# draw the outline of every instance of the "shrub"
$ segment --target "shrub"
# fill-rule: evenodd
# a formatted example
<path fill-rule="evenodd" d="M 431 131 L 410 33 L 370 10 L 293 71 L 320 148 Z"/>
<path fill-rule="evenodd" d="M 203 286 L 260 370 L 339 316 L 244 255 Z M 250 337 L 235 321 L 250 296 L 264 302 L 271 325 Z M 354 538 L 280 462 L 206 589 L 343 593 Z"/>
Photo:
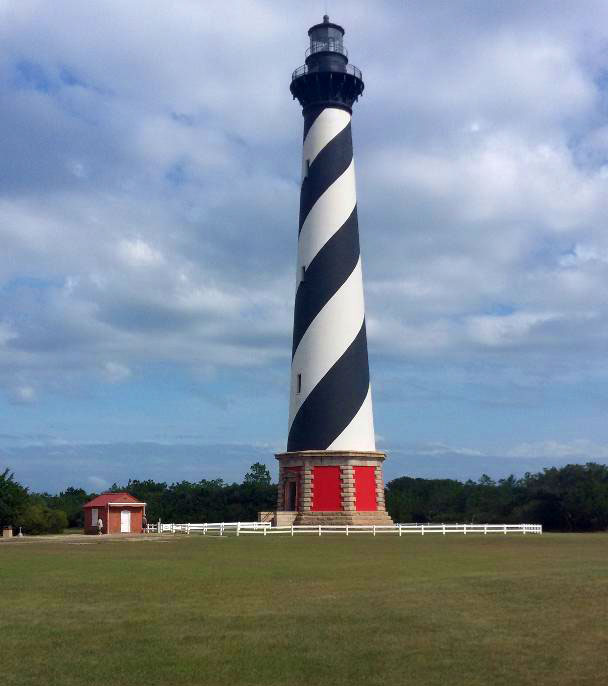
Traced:
<path fill-rule="evenodd" d="M 4 526 L 17 525 L 18 521 L 27 505 L 28 499 L 28 490 L 15 481 L 13 474 L 7 469 L 0 473 L 0 526 Z"/>
<path fill-rule="evenodd" d="M 48 519 L 49 525 L 48 533 L 62 533 L 68 526 L 68 519 L 67 515 L 64 511 L 60 510 L 49 510 L 49 515 Z"/>
<path fill-rule="evenodd" d="M 51 533 L 61 533 L 67 526 L 68 522 L 66 513 L 60 510 L 52 510 L 40 503 L 31 503 L 25 509 L 20 519 L 19 524 L 25 534 L 36 535 Z"/>

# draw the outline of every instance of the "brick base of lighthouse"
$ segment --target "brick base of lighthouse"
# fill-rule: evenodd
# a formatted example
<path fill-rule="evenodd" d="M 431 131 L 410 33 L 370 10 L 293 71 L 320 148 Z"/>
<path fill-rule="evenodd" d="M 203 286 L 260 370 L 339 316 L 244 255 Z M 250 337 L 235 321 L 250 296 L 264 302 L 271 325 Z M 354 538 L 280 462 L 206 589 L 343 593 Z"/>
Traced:
<path fill-rule="evenodd" d="M 295 525 L 341 524 L 346 525 L 389 525 L 393 523 L 385 510 L 384 489 L 382 465 L 387 454 L 380 452 L 338 451 L 301 451 L 276 454 L 279 464 L 279 478 L 276 520 L 292 518 Z"/>

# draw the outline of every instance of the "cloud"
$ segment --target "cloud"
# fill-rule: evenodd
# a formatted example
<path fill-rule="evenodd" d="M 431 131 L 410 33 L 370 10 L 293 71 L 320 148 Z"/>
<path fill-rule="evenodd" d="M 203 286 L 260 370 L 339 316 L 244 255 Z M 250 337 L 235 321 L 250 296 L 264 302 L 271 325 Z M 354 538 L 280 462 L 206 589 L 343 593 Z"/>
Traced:
<path fill-rule="evenodd" d="M 9 324 L 1 323 L 0 321 L 0 346 L 6 345 L 10 340 L 15 338 L 17 335 L 13 328 Z"/>
<path fill-rule="evenodd" d="M 149 442 L 122 443 L 74 443 L 63 445 L 26 445 L 0 448 L 0 465 L 8 466 L 14 471 L 16 479 L 36 491 L 59 492 L 70 485 L 96 491 L 104 490 L 113 483 L 126 484 L 129 479 L 153 479 L 159 481 L 177 482 L 183 480 L 196 481 L 221 478 L 229 482 L 241 482 L 250 465 L 258 461 L 267 465 L 276 480 L 277 469 L 271 446 L 265 445 L 230 443 L 219 444 L 186 442 L 181 443 Z M 217 454 L 223 455 L 222 463 L 217 462 Z"/>
<path fill-rule="evenodd" d="M 206 443 L 199 437 L 186 436 L 180 441 L 156 441 L 121 443 L 89 443 L 14 445 L 0 449 L 0 464 L 11 467 L 17 479 L 36 491 L 58 492 L 69 486 L 81 487 L 98 492 L 106 489 L 113 483 L 125 484 L 129 479 L 150 479 L 172 482 L 222 478 L 227 482 L 241 482 L 250 465 L 258 461 L 266 464 L 276 481 L 277 469 L 273 454 L 283 447 L 278 445 L 235 443 Z M 497 480 L 512 474 L 520 478 L 527 472 L 538 473 L 546 467 L 605 460 L 608 456 L 608 448 L 604 445 L 595 445 L 584 438 L 567 445 L 548 441 L 516 446 L 502 453 L 467 447 L 452 446 L 440 441 L 387 446 L 388 458 L 384 465 L 385 481 L 404 476 L 423 478 L 478 479 L 483 473 Z M 222 461 L 218 463 L 217 455 L 222 455 Z"/>
<path fill-rule="evenodd" d="M 26 385 L 18 385 L 10 390 L 9 399 L 13 404 L 24 405 L 28 405 L 34 403 L 36 400 L 36 391 L 32 386 Z"/>
<path fill-rule="evenodd" d="M 508 346 L 529 340 L 533 330 L 540 330 L 545 323 L 554 321 L 559 317 L 551 312 L 539 313 L 517 313 L 500 316 L 494 315 L 476 316 L 469 318 L 468 325 L 471 339 L 483 345 L 490 346 Z"/>
<path fill-rule="evenodd" d="M 120 258 L 125 262 L 128 267 L 146 267 L 158 265 L 163 262 L 163 257 L 161 253 L 153 248 L 140 238 L 133 240 L 121 240 L 118 245 L 118 253 Z"/>
<path fill-rule="evenodd" d="M 542 441 L 519 444 L 511 449 L 507 454 L 511 457 L 523 458 L 534 457 L 543 458 L 551 460 L 565 458 L 573 459 L 575 461 L 585 460 L 586 461 L 595 461 L 608 459 L 608 444 L 599 444 L 587 439 L 576 439 L 570 442 L 548 441 Z"/>
<path fill-rule="evenodd" d="M 430 442 L 419 444 L 414 446 L 413 449 L 418 455 L 427 455 L 431 456 L 436 455 L 450 455 L 473 456 L 482 456 L 483 453 L 479 450 L 463 447 L 457 447 L 441 442 Z"/>
<path fill-rule="evenodd" d="M 275 364 L 289 346 L 293 245 L 283 227 L 293 225 L 297 202 L 297 112 L 284 91 L 280 66 L 265 57 L 285 33 L 276 10 L 253 2 L 244 15 L 223 7 L 220 20 L 232 26 L 231 46 L 208 26 L 219 10 L 182 2 L 169 12 L 155 6 L 134 42 L 130 27 L 136 16 L 130 7 L 110 2 L 120 21 L 110 23 L 99 7 L 63 2 L 63 24 L 38 2 L 8 16 L 3 69 L 10 76 L 5 121 L 22 147 L 31 131 L 45 132 L 33 153 L 40 178 L 14 168 L 4 174 L 22 190 L 6 194 L 0 205 L 1 230 L 14 258 L 2 267 L 7 280 L 24 275 L 72 284 L 68 292 L 50 284 L 47 295 L 56 332 L 38 312 L 37 340 L 14 319 L 8 322 L 16 337 L 13 348 L 67 346 L 82 353 L 76 363 L 86 378 L 97 364 L 94 339 L 118 351 L 128 366 L 133 356 L 149 356 L 148 335 L 154 331 L 160 356 L 188 365 L 193 346 L 203 350 L 209 364 L 252 364 L 251 343 L 257 339 L 255 359 Z M 450 10 L 435 15 L 439 30 L 453 24 L 454 32 L 408 42 L 407 54 L 393 41 L 390 77 L 405 88 L 388 87 L 384 52 L 369 57 L 367 69 L 375 103 L 392 102 L 370 110 L 364 97 L 357 114 L 361 198 L 371 340 L 392 356 L 459 353 L 472 344 L 492 348 L 516 342 L 521 349 L 537 349 L 542 323 L 560 322 L 585 345 L 585 334 L 573 311 L 586 301 L 590 317 L 605 325 L 605 307 L 588 300 L 607 276 L 600 260 L 581 259 L 580 255 L 605 254 L 605 241 L 594 228 L 604 214 L 605 180 L 596 165 L 581 165 L 571 131 L 583 142 L 587 158 L 604 142 L 594 121 L 601 99 L 589 53 L 594 41 L 580 42 L 581 23 L 541 22 L 542 12 L 498 12 L 491 19 Z M 388 4 L 371 19 L 362 4 L 349 8 L 353 49 L 368 58 L 364 21 L 371 20 L 387 32 L 427 35 L 427 19 L 413 10 L 398 13 Z M 258 98 L 258 85 L 241 68 L 248 51 L 255 53 L 271 97 Z M 69 29 L 72 21 L 96 27 L 86 48 Z M 160 49 L 169 30 L 180 36 L 171 53 Z M 119 43 L 116 34 L 129 33 L 130 51 L 108 49 Z M 367 225 L 384 226 L 378 241 L 366 240 Z M 487 312 L 502 303 L 515 311 L 502 317 Z M 301 60 L 301 46 L 294 45 L 284 59 Z M 392 112 L 403 112 L 401 126 L 390 126 Z M 183 331 L 194 345 L 184 347 L 175 339 Z M 231 108 L 236 92 L 249 108 Z M 310 21 L 299 7 L 291 21 Z M 275 347 L 265 348 L 269 332 L 275 337 Z M 250 32 L 255 25 L 265 26 L 263 35 Z M 555 355 L 561 354 L 558 337 L 554 336 Z M 16 370 L 14 355 L 5 366 Z M 466 34 L 468 50 L 459 48 Z M 206 88 L 191 87 L 203 79 Z"/>
<path fill-rule="evenodd" d="M 131 376 L 131 370 L 127 366 L 114 362 L 107 362 L 104 366 L 104 372 L 105 376 L 110 383 L 117 383 L 125 380 Z"/>
<path fill-rule="evenodd" d="M 139 389 L 142 416 L 131 418 L 135 440 L 147 436 L 142 420 L 157 390 L 199 398 L 228 415 L 224 426 L 241 426 L 254 434 L 263 423 L 267 442 L 283 441 L 294 286 L 301 116 L 288 91 L 290 71 L 303 61 L 307 28 L 317 17 L 307 3 L 293 3 L 287 16 L 279 3 L 128 3 L 31 0 L 0 9 L 0 126 L 12 134 L 0 140 L 0 387 L 7 402 L 31 405 L 12 418 L 25 433 L 52 433 L 58 406 L 74 423 L 62 436 L 82 439 L 89 424 L 70 404 L 87 396 L 94 416 L 105 393 Z M 548 402 L 552 408 L 522 440 L 570 442 L 582 420 L 589 439 L 603 445 L 608 324 L 608 236 L 607 232 L 608 128 L 605 124 L 605 3 L 588 1 L 584 13 L 567 3 L 471 2 L 424 6 L 338 1 L 331 13 L 346 24 L 349 53 L 363 70 L 366 86 L 353 120 L 367 318 L 378 429 L 388 445 L 402 443 L 405 424 L 390 423 L 393 407 L 408 419 L 416 401 L 435 422 L 419 442 L 475 446 L 481 412 L 500 407 L 505 424 L 518 421 L 516 413 Z M 214 431 L 218 416 L 207 414 L 182 427 L 185 433 Z M 105 416 L 108 441 L 124 408 L 115 398 L 115 416 Z M 240 398 L 271 397 L 263 409 L 239 404 Z M 179 424 L 182 405 L 177 402 L 166 418 Z"/>
<path fill-rule="evenodd" d="M 91 476 L 87 477 L 86 481 L 89 486 L 96 492 L 102 491 L 109 487 L 110 483 L 106 479 L 96 476 Z"/>

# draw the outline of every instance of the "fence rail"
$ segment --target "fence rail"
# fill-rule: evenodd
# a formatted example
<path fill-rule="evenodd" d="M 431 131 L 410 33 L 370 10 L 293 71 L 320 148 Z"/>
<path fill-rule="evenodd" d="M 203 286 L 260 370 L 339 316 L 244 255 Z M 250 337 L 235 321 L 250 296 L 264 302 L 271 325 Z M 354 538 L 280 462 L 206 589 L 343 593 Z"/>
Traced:
<path fill-rule="evenodd" d="M 401 536 L 408 534 L 440 534 L 444 535 L 452 533 L 471 534 L 501 534 L 506 535 L 510 533 L 533 534 L 542 535 L 542 525 L 536 524 L 407 524 L 381 525 L 295 525 L 274 527 L 268 522 L 232 522 L 210 523 L 184 523 L 180 524 L 159 522 L 147 526 L 147 531 L 151 533 L 201 533 L 205 535 L 209 533 L 222 536 L 226 533 L 233 532 L 238 536 L 245 534 L 269 535 L 274 534 L 314 534 L 320 536 L 324 534 L 343 534 L 347 536 L 360 533 L 373 534 L 394 534 Z"/>
<path fill-rule="evenodd" d="M 271 522 L 232 522 L 210 523 L 163 523 L 159 521 L 157 524 L 148 524 L 147 529 L 148 533 L 183 533 L 187 534 L 194 533 L 201 533 L 205 535 L 210 532 L 218 532 L 220 536 L 229 531 L 237 531 L 241 527 L 246 527 L 249 531 L 253 532 L 271 527 Z"/>

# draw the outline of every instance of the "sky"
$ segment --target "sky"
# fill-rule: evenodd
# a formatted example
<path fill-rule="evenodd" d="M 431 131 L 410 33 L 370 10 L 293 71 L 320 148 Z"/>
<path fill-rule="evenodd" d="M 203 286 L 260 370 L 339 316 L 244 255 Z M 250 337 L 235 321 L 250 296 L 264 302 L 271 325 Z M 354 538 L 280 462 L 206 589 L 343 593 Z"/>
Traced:
<path fill-rule="evenodd" d="M 602 0 L 469 1 L 219 0 L 0 0 L 0 470 L 7 466 L 29 488 L 54 492 L 73 484 L 94 492 L 130 478 L 173 481 L 212 478 L 240 481 L 251 462 L 262 461 L 276 474 L 274 454 L 286 448 L 302 128 L 301 110 L 288 91 L 292 71 L 303 62 L 308 30 L 326 12 L 345 28 L 350 60 L 364 72 L 365 92 L 354 108 L 353 134 L 377 448 L 388 451 L 384 476 L 477 478 L 484 472 L 496 478 L 574 462 L 608 462 L 608 5 Z"/>

